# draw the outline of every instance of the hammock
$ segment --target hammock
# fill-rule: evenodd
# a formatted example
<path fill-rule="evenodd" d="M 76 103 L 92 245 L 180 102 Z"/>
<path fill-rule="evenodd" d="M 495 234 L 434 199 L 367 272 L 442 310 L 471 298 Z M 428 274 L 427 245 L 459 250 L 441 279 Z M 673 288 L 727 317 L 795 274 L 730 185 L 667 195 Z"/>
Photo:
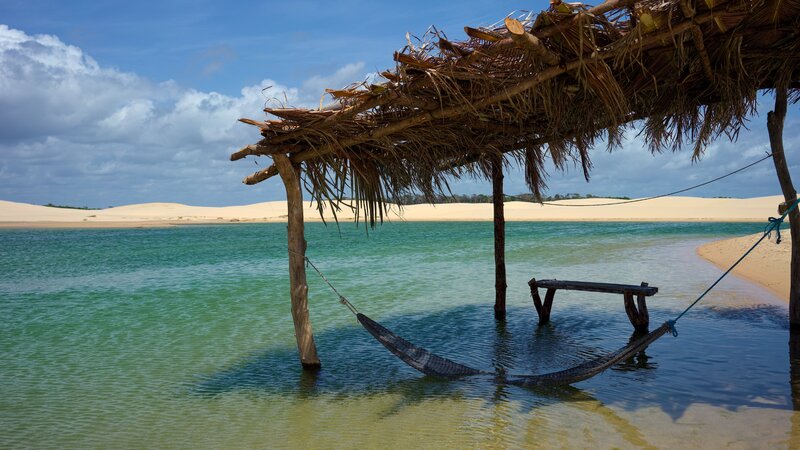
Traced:
<path fill-rule="evenodd" d="M 491 373 L 472 368 L 434 354 L 425 349 L 418 347 L 361 313 L 356 313 L 357 320 L 375 339 L 405 363 L 424 374 L 440 378 L 452 379 L 472 375 L 489 374 Z M 672 328 L 669 323 L 665 323 L 657 329 L 633 341 L 626 346 L 617 351 L 586 362 L 574 367 L 561 371 L 537 375 L 511 375 L 505 376 L 505 381 L 511 384 L 530 387 L 566 385 L 582 381 L 597 375 L 612 366 L 640 352 Z"/>
<path fill-rule="evenodd" d="M 791 203 L 779 218 L 769 217 L 769 223 L 761 237 L 711 285 L 673 320 L 669 320 L 653 331 L 631 342 L 624 347 L 614 352 L 561 371 L 535 375 L 512 375 L 498 374 L 506 383 L 531 387 L 567 385 L 582 381 L 597 375 L 614 365 L 645 349 L 652 343 L 668 332 L 678 336 L 673 325 L 699 302 L 773 231 L 777 231 L 778 235 L 776 240 L 780 243 L 780 225 L 789 213 L 798 206 L 799 198 Z M 424 374 L 441 378 L 455 378 L 474 375 L 488 375 L 492 373 L 472 368 L 434 354 L 425 349 L 418 347 L 361 313 L 337 290 L 307 256 L 299 254 L 338 296 L 341 303 L 356 315 L 358 321 L 376 340 L 404 362 Z"/>

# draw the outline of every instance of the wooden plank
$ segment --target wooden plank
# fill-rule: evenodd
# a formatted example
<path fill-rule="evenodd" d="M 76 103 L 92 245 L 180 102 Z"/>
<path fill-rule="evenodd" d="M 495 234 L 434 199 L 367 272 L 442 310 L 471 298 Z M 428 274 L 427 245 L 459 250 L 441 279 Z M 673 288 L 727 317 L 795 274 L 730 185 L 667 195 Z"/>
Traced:
<path fill-rule="evenodd" d="M 607 283 L 563 280 L 534 280 L 539 287 L 581 291 L 624 294 L 629 293 L 639 295 L 650 296 L 655 295 L 658 291 L 658 287 Z"/>

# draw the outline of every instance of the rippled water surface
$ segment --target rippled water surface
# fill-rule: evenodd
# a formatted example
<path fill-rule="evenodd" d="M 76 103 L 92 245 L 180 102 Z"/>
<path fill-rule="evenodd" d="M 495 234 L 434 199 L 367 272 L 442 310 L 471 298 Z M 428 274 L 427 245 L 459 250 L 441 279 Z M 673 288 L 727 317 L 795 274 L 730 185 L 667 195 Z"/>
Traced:
<path fill-rule="evenodd" d="M 786 307 L 765 291 L 735 278 L 727 279 L 679 323 L 679 338 L 664 337 L 638 356 L 590 380 L 562 389 L 534 390 L 505 385 L 488 376 L 448 382 L 422 377 L 374 341 L 318 278 L 309 272 L 311 316 L 324 369 L 315 376 L 300 371 L 289 308 L 284 224 L 113 230 L 0 230 L 0 448 L 70 448 L 483 447 L 787 447 L 800 441 L 800 416 L 793 412 Z M 532 277 L 632 283 L 646 281 L 661 290 L 648 303 L 653 324 L 673 317 L 721 273 L 693 253 L 696 245 L 718 238 L 759 232 L 759 224 L 509 223 L 507 230 L 509 317 L 504 325 L 493 320 L 493 248 L 491 223 L 396 223 L 366 233 L 363 229 L 308 224 L 309 257 L 358 308 L 404 337 L 439 354 L 482 370 L 526 374 L 562 369 L 625 345 L 632 333 L 620 295 L 557 292 L 550 324 L 539 328 L 526 282 Z"/>

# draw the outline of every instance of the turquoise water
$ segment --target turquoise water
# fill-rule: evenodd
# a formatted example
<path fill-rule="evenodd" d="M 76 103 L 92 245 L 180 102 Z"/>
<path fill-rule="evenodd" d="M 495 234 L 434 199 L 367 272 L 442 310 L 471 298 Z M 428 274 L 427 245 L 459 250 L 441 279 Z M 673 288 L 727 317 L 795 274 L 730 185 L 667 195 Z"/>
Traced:
<path fill-rule="evenodd" d="M 509 386 L 484 378 L 446 382 L 425 378 L 392 356 L 366 333 L 321 281 L 309 271 L 311 316 L 324 369 L 315 376 L 300 372 L 289 309 L 285 232 L 283 223 L 143 229 L 83 230 L 0 230 L 0 448 L 86 448 L 475 447 L 700 447 L 704 446 L 787 447 L 800 432 L 800 418 L 793 413 L 786 307 L 767 292 L 735 278 L 727 279 L 679 323 L 679 338 L 662 337 L 643 354 L 574 387 L 542 391 Z M 620 295 L 558 292 L 550 324 L 538 328 L 527 282 L 531 277 L 634 283 L 646 281 L 661 290 L 647 302 L 654 325 L 674 316 L 721 273 L 693 253 L 696 246 L 710 240 L 759 232 L 760 224 L 557 223 L 509 223 L 507 229 L 508 319 L 504 325 L 493 320 L 493 245 L 491 223 L 391 223 L 367 234 L 363 229 L 308 224 L 309 256 L 334 284 L 364 312 L 420 346 L 476 368 L 525 374 L 562 369 L 626 344 L 632 333 Z"/>

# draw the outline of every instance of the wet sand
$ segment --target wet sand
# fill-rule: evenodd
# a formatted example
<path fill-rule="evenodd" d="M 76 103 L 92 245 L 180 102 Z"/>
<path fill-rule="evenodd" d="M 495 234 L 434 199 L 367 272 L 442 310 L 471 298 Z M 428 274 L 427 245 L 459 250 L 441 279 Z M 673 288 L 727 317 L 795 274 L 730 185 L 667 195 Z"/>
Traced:
<path fill-rule="evenodd" d="M 789 298 L 790 278 L 791 237 L 788 228 L 782 232 L 782 242 L 776 245 L 776 234 L 773 232 L 771 239 L 764 241 L 733 270 L 733 274 L 750 281 L 757 283 L 788 303 Z M 726 270 L 760 238 L 762 234 L 755 234 L 741 237 L 712 242 L 701 246 L 697 250 L 698 254 L 721 269 Z"/>

